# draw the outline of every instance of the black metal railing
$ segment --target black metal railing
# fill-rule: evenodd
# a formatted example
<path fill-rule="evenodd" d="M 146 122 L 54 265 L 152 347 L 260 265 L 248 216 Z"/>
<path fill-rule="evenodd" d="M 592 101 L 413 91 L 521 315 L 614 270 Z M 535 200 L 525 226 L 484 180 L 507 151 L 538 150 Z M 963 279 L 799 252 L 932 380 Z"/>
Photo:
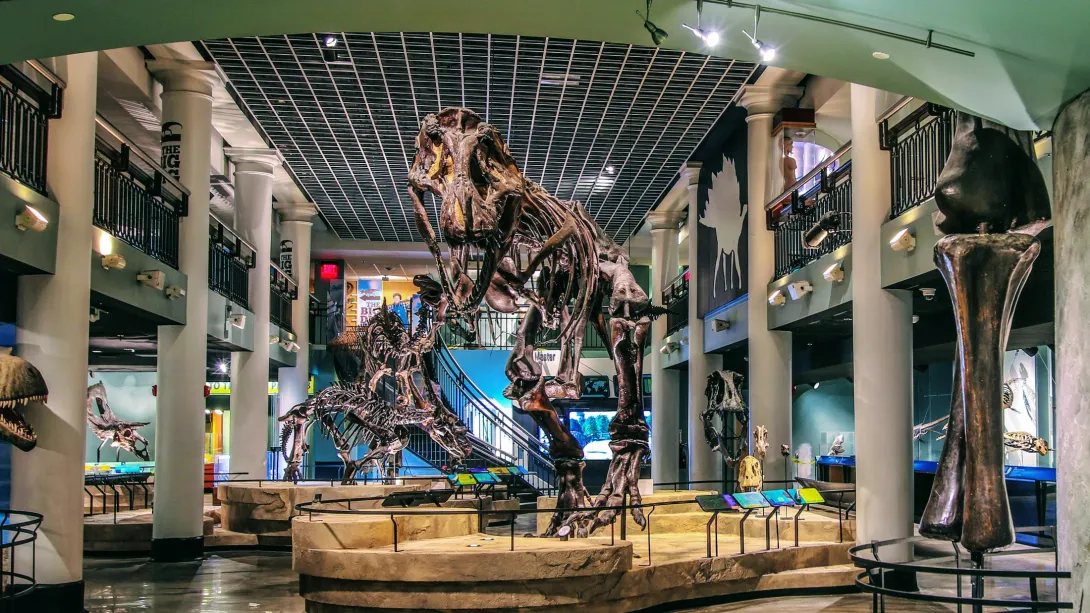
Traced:
<path fill-rule="evenodd" d="M 34 597 L 33 592 L 37 586 L 36 575 L 36 542 L 43 515 L 34 512 L 0 509 L 0 550 L 3 554 L 0 558 L 0 611 L 27 611 L 30 602 Z M 18 548 L 31 550 L 27 555 L 16 555 Z M 25 562 L 29 557 L 30 563 Z"/>
<path fill-rule="evenodd" d="M 513 350 L 521 322 L 525 315 L 525 307 L 513 313 L 505 313 L 484 309 L 476 315 L 474 331 L 461 320 L 447 322 L 439 330 L 439 336 L 448 347 L 459 348 Z M 559 349 L 559 329 L 541 329 L 533 346 L 546 349 Z M 605 344 L 594 328 L 593 324 L 588 322 L 584 335 L 583 350 L 605 349 Z M 610 316 L 606 315 L 607 329 Z"/>
<path fill-rule="evenodd" d="M 778 279 L 791 273 L 850 242 L 852 237 L 851 148 L 850 142 L 806 175 L 784 193 L 766 206 L 766 219 L 770 230 L 774 231 L 775 255 L 775 267 L 774 278 Z M 804 235 L 817 229 L 821 219 L 824 229 L 807 240 Z M 810 186 L 804 191 L 800 191 L 804 186 Z"/>
<path fill-rule="evenodd" d="M 667 285 L 663 292 L 663 306 L 669 310 L 666 316 L 667 326 L 666 334 L 670 335 L 680 330 L 688 325 L 689 284 L 690 272 L 686 269 Z"/>
<path fill-rule="evenodd" d="M 47 195 L 46 174 L 49 118 L 59 118 L 61 106 L 61 90 L 55 83 L 51 91 L 47 91 L 14 66 L 0 66 L 0 171 L 43 195 Z"/>
<path fill-rule="evenodd" d="M 926 103 L 891 127 L 887 118 L 879 124 L 880 141 L 882 148 L 890 151 L 891 190 L 891 204 L 890 219 L 895 218 L 933 197 L 939 175 L 944 167 L 951 149 L 954 129 L 953 121 L 954 111 L 936 104 Z"/>
<path fill-rule="evenodd" d="M 284 330 L 292 331 L 292 316 L 293 302 L 298 296 L 298 289 L 295 281 L 275 264 L 270 264 L 271 279 L 270 288 L 270 321 Z"/>
<path fill-rule="evenodd" d="M 312 347 L 316 345 L 321 346 L 327 345 L 330 339 L 327 328 L 328 310 L 325 305 L 320 302 L 313 296 L 309 296 L 309 331 L 310 343 Z"/>
<path fill-rule="evenodd" d="M 214 216 L 210 214 L 209 269 L 209 288 L 245 308 L 249 309 L 249 272 L 254 266 L 255 249 Z"/>

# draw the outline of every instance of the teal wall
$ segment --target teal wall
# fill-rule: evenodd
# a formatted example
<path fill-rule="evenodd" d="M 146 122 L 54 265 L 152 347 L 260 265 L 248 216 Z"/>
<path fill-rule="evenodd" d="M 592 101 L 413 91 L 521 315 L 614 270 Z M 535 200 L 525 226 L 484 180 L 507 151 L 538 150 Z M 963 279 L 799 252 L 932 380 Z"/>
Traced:
<path fill-rule="evenodd" d="M 821 382 L 817 390 L 808 385 L 799 385 L 796 390 L 792 410 L 792 451 L 797 450 L 802 443 L 810 443 L 814 457 L 821 454 L 820 438 L 821 432 L 853 432 L 855 428 L 854 405 L 854 385 L 846 379 L 837 379 L 829 381 Z M 778 452 L 779 441 L 769 441 L 771 447 L 768 453 Z"/>

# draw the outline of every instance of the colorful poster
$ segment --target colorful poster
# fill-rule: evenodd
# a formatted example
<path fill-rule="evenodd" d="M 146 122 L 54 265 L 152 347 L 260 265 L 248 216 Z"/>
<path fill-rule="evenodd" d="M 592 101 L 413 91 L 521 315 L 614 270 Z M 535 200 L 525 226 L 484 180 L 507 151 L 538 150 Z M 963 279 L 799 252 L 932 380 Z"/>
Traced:
<path fill-rule="evenodd" d="M 357 287 L 358 326 L 366 323 L 377 310 L 381 307 L 383 298 L 382 293 L 383 282 L 380 280 L 374 280 L 358 279 L 356 283 Z"/>

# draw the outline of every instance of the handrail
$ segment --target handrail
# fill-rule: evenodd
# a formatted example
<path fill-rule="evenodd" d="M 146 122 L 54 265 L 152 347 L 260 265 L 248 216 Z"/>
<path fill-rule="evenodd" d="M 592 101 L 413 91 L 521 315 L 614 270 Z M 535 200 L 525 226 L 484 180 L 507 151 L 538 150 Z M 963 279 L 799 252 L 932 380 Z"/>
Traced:
<path fill-rule="evenodd" d="M 271 268 L 281 277 L 286 281 L 287 285 L 296 289 L 297 292 L 298 287 L 298 283 L 289 275 L 281 268 L 274 263 L 270 262 Z"/>
<path fill-rule="evenodd" d="M 822 173 L 827 168 L 850 152 L 852 147 L 852 143 L 848 142 L 835 152 L 828 158 L 816 166 L 804 176 L 767 203 L 764 208 L 766 212 L 770 211 L 787 197 L 800 189 L 806 184 Z"/>
<path fill-rule="evenodd" d="M 252 252 L 256 254 L 257 250 L 255 247 L 243 238 L 228 224 L 224 222 L 213 213 L 210 210 L 209 217 L 218 224 L 228 233 L 244 246 L 248 248 Z"/>
<path fill-rule="evenodd" d="M 161 175 L 164 180 L 187 198 L 191 192 L 169 173 L 161 167 L 159 163 L 154 160 L 132 141 L 122 133 L 105 118 L 100 114 L 96 114 L 95 120 L 97 125 L 120 142 L 128 147 L 130 152 L 134 153 L 143 162 L 149 166 L 152 170 Z"/>
<path fill-rule="evenodd" d="M 37 60 L 31 59 L 26 61 L 27 65 L 53 84 L 62 89 L 66 89 L 67 86 L 66 82 L 50 69 Z"/>
<path fill-rule="evenodd" d="M 899 100 L 894 103 L 876 119 L 876 123 L 880 123 L 889 119 L 913 101 L 915 99 L 910 96 L 902 96 Z"/>

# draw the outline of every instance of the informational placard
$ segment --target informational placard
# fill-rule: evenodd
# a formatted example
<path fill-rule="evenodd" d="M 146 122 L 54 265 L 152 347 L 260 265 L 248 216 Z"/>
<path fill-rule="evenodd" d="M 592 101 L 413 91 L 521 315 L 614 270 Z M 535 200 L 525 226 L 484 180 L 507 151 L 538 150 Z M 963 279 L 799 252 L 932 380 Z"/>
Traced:
<path fill-rule="evenodd" d="M 735 499 L 741 508 L 746 509 L 766 508 L 772 506 L 766 498 L 759 492 L 742 492 L 733 494 Z"/>
<path fill-rule="evenodd" d="M 474 473 L 472 476 L 476 479 L 477 483 L 482 484 L 492 484 L 499 483 L 498 477 L 494 474 L 490 472 L 484 472 L 482 473 Z"/>
<path fill-rule="evenodd" d="M 825 499 L 816 488 L 805 488 L 797 490 L 795 498 L 799 504 L 821 504 L 825 503 Z"/>
<path fill-rule="evenodd" d="M 702 511 L 708 512 L 719 511 L 726 511 L 732 509 L 721 495 L 715 494 L 713 495 L 701 495 L 696 497 L 696 501 L 700 507 Z"/>
<path fill-rule="evenodd" d="M 786 490 L 771 490 L 763 492 L 765 497 L 773 507 L 786 506 L 795 506 L 795 501 Z"/>
<path fill-rule="evenodd" d="M 731 494 L 722 494 L 722 497 L 729 508 L 736 510 L 741 509 L 741 505 L 737 501 Z"/>

